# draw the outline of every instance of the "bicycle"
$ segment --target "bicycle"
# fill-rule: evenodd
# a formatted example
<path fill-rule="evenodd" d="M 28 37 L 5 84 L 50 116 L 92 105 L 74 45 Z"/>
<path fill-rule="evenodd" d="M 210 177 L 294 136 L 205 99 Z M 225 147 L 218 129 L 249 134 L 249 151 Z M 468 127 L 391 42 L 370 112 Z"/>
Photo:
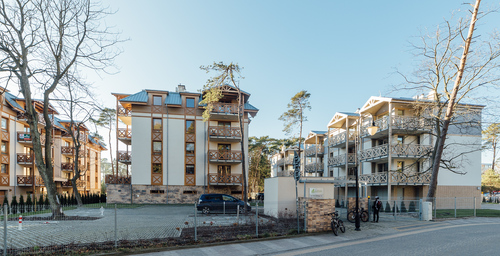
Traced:
<path fill-rule="evenodd" d="M 364 222 L 367 222 L 369 220 L 369 216 L 368 211 L 364 210 L 364 208 L 361 208 L 359 209 L 360 213 L 360 220 Z M 355 208 L 348 213 L 347 218 L 349 222 L 354 223 L 355 221 Z"/>
<path fill-rule="evenodd" d="M 325 215 L 330 215 L 331 217 L 331 227 L 333 232 L 335 236 L 338 236 L 338 228 L 343 234 L 345 231 L 345 227 L 342 220 L 339 219 L 339 216 L 338 211 L 335 211 L 335 212 L 324 214 Z"/>

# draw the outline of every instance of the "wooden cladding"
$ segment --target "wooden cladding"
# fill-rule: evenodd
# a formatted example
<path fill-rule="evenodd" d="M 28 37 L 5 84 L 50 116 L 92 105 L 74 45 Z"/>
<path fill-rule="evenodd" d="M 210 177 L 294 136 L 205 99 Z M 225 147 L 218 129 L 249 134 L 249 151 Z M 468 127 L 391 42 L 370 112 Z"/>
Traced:
<path fill-rule="evenodd" d="M 122 151 L 118 151 L 118 153 L 117 158 L 119 162 L 128 163 L 132 162 L 131 161 L 131 152 Z"/>
<path fill-rule="evenodd" d="M 74 163 L 61 163 L 61 169 L 64 171 L 73 171 L 74 167 Z"/>
<path fill-rule="evenodd" d="M 44 182 L 41 176 L 37 176 L 33 177 L 34 176 L 21 175 L 17 175 L 17 184 L 21 186 L 32 186 L 33 184 L 33 180 L 35 180 L 35 185 L 38 186 L 44 186 Z"/>
<path fill-rule="evenodd" d="M 220 150 L 210 150 L 209 153 L 209 160 L 215 162 L 241 162 L 242 160 L 242 155 L 241 151 L 236 151 L 230 150 L 232 151 Z"/>
<path fill-rule="evenodd" d="M 211 112 L 213 113 L 222 114 L 237 114 L 238 112 L 238 104 L 234 103 L 214 103 L 213 108 Z"/>
<path fill-rule="evenodd" d="M 0 174 L 0 186 L 9 186 L 9 180 L 10 182 L 9 176 L 8 174 Z"/>
<path fill-rule="evenodd" d="M 242 183 L 242 175 L 240 174 L 233 175 L 229 174 L 209 174 L 209 180 L 210 184 L 215 184 L 219 185 L 224 184 L 237 184 L 241 185 Z"/>
<path fill-rule="evenodd" d="M 34 158 L 33 154 L 19 153 L 17 155 L 17 163 L 20 164 L 33 164 L 34 162 Z"/>
<path fill-rule="evenodd" d="M 234 138 L 240 138 L 241 136 L 241 132 L 239 128 L 238 127 L 234 127 L 214 126 L 210 126 L 209 129 L 209 136 L 223 137 Z"/>
<path fill-rule="evenodd" d="M 127 128 L 118 128 L 118 138 L 123 139 L 131 139 L 132 135 L 132 133 L 131 129 Z"/>
<path fill-rule="evenodd" d="M 106 175 L 105 178 L 105 183 L 108 184 L 131 184 L 131 177 L 120 176 L 114 175 Z"/>

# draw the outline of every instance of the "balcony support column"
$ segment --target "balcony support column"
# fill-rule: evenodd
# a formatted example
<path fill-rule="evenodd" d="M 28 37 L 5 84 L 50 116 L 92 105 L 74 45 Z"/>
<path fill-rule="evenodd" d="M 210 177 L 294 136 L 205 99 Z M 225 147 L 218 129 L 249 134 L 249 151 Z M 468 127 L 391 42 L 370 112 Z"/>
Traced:
<path fill-rule="evenodd" d="M 387 179 L 388 185 L 387 184 L 388 190 L 388 200 L 390 204 L 391 196 L 391 192 L 392 188 L 391 185 L 391 176 L 390 171 L 391 173 L 392 159 L 391 149 L 392 143 L 392 116 L 393 112 L 392 107 L 393 106 L 391 102 L 389 102 L 389 106 L 388 123 L 388 148 L 387 152 L 388 156 L 388 175 Z"/>

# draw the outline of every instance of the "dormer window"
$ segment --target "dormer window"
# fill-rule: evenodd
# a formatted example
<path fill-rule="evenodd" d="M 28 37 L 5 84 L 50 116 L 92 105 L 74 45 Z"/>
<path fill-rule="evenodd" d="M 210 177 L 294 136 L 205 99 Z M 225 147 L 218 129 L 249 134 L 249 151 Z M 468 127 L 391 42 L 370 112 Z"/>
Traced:
<path fill-rule="evenodd" d="M 158 106 L 162 105 L 162 96 L 156 95 L 154 95 L 153 98 L 153 105 Z"/>

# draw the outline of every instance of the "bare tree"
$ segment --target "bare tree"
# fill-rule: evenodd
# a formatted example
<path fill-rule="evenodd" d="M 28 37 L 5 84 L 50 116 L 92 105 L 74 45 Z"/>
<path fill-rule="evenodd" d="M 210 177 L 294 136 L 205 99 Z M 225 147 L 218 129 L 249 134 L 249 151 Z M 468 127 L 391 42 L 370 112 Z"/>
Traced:
<path fill-rule="evenodd" d="M 90 0 L 77 0 L 73 1 L 59 0 L 52 1 L 34 0 L 0 0 L 0 76 L 3 83 L 7 85 L 18 85 L 26 103 L 25 116 L 29 125 L 34 149 L 36 166 L 44 181 L 54 218 L 63 215 L 61 206 L 56 196 L 56 187 L 53 177 L 53 170 L 51 150 L 43 151 L 40 139 L 41 134 L 38 129 L 39 121 L 43 121 L 45 133 L 46 149 L 53 145 L 51 140 L 53 125 L 49 112 L 50 102 L 50 95 L 54 92 L 61 81 L 68 73 L 77 72 L 83 69 L 90 69 L 102 71 L 111 66 L 114 58 L 119 52 L 115 45 L 120 41 L 117 34 L 111 31 L 104 25 L 103 20 L 110 12 Z M 43 101 L 43 115 L 39 116 L 33 102 L 33 94 L 41 94 Z"/>
<path fill-rule="evenodd" d="M 453 123 L 454 128 L 477 129 L 480 125 L 480 120 L 476 120 L 474 114 L 477 118 L 477 108 L 463 103 L 463 101 L 476 99 L 480 89 L 486 89 L 497 84 L 500 78 L 493 73 L 500 68 L 499 55 L 500 57 L 500 40 L 495 33 L 489 40 L 481 40 L 477 37 L 473 39 L 474 28 L 477 20 L 485 16 L 489 12 L 478 14 L 480 0 L 477 0 L 471 12 L 470 24 L 468 19 L 459 19 L 457 25 L 452 25 L 450 21 L 445 21 L 443 25 L 439 26 L 434 36 L 427 35 L 421 36 L 421 43 L 413 46 L 417 53 L 416 57 L 424 60 L 411 78 L 399 72 L 404 77 L 406 82 L 400 89 L 417 91 L 419 93 L 425 93 L 430 91 L 429 97 L 421 102 L 425 113 L 433 119 L 435 130 L 435 142 L 431 160 L 432 175 L 427 198 L 435 197 L 439 168 L 447 163 L 442 159 L 449 127 Z M 469 51 L 471 43 L 475 51 Z M 470 124 L 469 128 L 464 124 Z"/>
<path fill-rule="evenodd" d="M 107 129 L 108 133 L 108 139 L 109 153 L 110 155 L 112 175 L 115 175 L 115 168 L 114 161 L 112 153 L 112 147 L 111 138 L 112 140 L 111 134 L 113 130 L 113 126 L 115 125 L 116 121 L 116 110 L 111 108 L 102 108 L 104 109 L 100 109 L 100 111 L 98 119 L 91 118 L 90 121 L 97 126 Z M 116 175 L 118 175 L 118 171 L 117 170 Z"/>
<path fill-rule="evenodd" d="M 492 159 L 492 165 L 491 169 L 494 171 L 495 170 L 496 154 L 500 137 L 500 123 L 492 123 L 487 129 L 483 130 L 483 134 L 484 146 L 485 148 L 489 148 L 491 149 L 493 154 Z"/>

